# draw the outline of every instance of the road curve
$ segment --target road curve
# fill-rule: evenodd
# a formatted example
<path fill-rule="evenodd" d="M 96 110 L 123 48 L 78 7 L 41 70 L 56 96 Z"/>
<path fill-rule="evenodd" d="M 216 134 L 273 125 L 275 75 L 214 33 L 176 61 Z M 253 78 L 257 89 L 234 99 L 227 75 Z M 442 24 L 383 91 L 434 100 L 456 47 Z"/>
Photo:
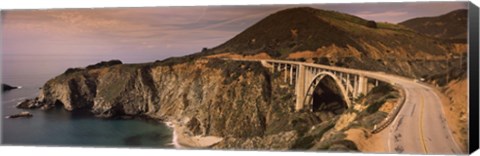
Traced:
<path fill-rule="evenodd" d="M 464 154 L 455 141 L 449 128 L 445 118 L 442 102 L 434 89 L 426 85 L 416 82 L 412 79 L 394 75 L 386 74 L 382 72 L 376 72 L 321 65 L 317 64 L 291 61 L 275 60 L 262 60 L 265 61 L 273 61 L 282 63 L 301 64 L 308 66 L 317 67 L 349 73 L 362 75 L 398 85 L 405 91 L 405 103 L 393 122 L 385 129 L 386 133 L 382 133 L 386 139 L 387 147 L 386 152 L 397 153 L 422 154 Z"/>
<path fill-rule="evenodd" d="M 389 152 L 420 154 L 462 154 L 463 152 L 456 143 L 449 128 L 444 114 L 442 102 L 439 97 L 433 89 L 425 85 L 412 81 L 414 80 L 397 79 L 393 76 L 389 77 L 396 82 L 405 90 L 406 96 L 404 105 L 395 119 L 390 126 L 386 129 L 388 137 L 387 143 Z"/>
<path fill-rule="evenodd" d="M 388 152 L 395 153 L 422 154 L 463 154 L 463 152 L 456 143 L 449 128 L 444 114 L 442 102 L 434 89 L 426 85 L 404 77 L 377 72 L 364 71 L 354 70 L 357 72 L 361 72 L 366 76 L 386 81 L 400 86 L 405 92 L 405 102 L 395 119 L 384 131 L 388 132 L 386 133 Z"/>

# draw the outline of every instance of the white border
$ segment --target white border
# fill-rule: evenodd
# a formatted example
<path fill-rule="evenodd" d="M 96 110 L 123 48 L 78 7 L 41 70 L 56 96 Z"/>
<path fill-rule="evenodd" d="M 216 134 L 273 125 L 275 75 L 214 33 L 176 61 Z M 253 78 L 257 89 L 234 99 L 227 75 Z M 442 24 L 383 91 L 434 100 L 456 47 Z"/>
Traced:
<path fill-rule="evenodd" d="M 200 1 L 190 0 L 178 0 L 174 1 L 156 0 L 40 0 L 2 0 L 0 3 L 0 10 L 23 9 L 41 9 L 64 8 L 94 8 L 117 7 L 140 7 L 163 6 L 187 6 L 210 5 L 246 5 L 269 4 L 298 4 L 321 3 L 364 3 L 387 2 L 418 2 L 427 0 L 261 0 L 263 1 L 255 0 L 225 0 L 221 1 L 215 0 L 204 0 Z M 227 155 L 231 156 L 238 155 L 247 155 L 251 156 L 256 155 L 268 156 L 301 155 L 307 156 L 308 155 L 373 155 L 385 155 L 383 154 L 335 153 L 313 152 L 276 152 L 254 151 L 238 151 L 232 152 L 228 151 L 208 150 L 173 150 L 151 149 L 108 148 L 82 148 L 60 147 L 5 146 L 0 144 L 1 155 L 28 155 L 32 156 L 45 155 L 53 156 L 60 155 L 86 156 L 89 152 L 98 155 L 130 156 L 134 155 L 138 156 L 143 155 L 209 155 Z M 442 1 L 453 1 L 451 0 L 433 0 L 437 2 Z M 477 4 L 476 0 L 472 1 Z M 389 154 L 392 155 L 399 155 L 397 154 Z"/>

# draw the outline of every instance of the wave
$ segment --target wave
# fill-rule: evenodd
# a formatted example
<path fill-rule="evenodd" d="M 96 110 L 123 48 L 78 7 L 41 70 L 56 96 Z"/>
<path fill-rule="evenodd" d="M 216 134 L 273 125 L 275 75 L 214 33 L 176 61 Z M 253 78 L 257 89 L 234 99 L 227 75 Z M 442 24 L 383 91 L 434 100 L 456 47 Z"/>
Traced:
<path fill-rule="evenodd" d="M 16 102 L 17 104 L 24 100 L 28 98 L 28 96 L 24 96 L 22 97 L 15 98 L 4 102 L 2 103 L 7 104 Z"/>
<path fill-rule="evenodd" d="M 172 138 L 172 142 L 167 144 L 168 145 L 172 145 L 176 148 L 178 149 L 183 148 L 178 141 L 178 138 L 177 133 L 175 129 L 175 125 L 171 122 L 165 122 L 163 123 L 169 127 L 169 128 L 173 129 L 172 136 L 173 136 Z"/>
<path fill-rule="evenodd" d="M 1 102 L 5 104 L 12 103 L 16 102 L 17 104 L 20 103 L 20 102 L 25 100 L 29 98 L 36 97 L 38 94 L 38 92 L 31 94 L 27 96 L 23 96 L 14 98 L 6 101 L 3 101 Z M 20 85 L 19 87 L 21 87 Z"/>

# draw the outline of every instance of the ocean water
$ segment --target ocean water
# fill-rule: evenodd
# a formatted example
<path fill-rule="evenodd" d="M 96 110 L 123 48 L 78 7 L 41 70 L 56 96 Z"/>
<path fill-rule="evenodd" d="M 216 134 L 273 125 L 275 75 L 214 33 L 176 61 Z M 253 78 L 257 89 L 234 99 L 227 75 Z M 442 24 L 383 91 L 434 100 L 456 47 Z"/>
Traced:
<path fill-rule="evenodd" d="M 82 67 L 102 61 L 111 60 L 107 57 L 95 56 L 65 56 L 19 55 L 2 55 L 2 83 L 5 83 L 16 86 L 22 86 L 22 88 L 9 91 L 2 93 L 1 113 L 2 117 L 1 124 L 1 138 L 2 144 L 11 145 L 57 146 L 109 147 L 129 147 L 152 148 L 173 148 L 172 141 L 172 130 L 164 124 L 160 122 L 135 119 L 127 120 L 102 119 L 83 113 L 74 113 L 66 111 L 62 109 L 56 109 L 47 111 L 39 110 L 27 110 L 33 114 L 33 118 L 24 118 L 8 119 L 4 117 L 7 115 L 12 115 L 26 110 L 15 108 L 16 104 L 27 98 L 34 98 L 38 93 L 40 87 L 48 80 L 62 73 L 69 67 Z M 152 57 L 138 58 L 121 60 L 128 63 L 150 62 Z"/>

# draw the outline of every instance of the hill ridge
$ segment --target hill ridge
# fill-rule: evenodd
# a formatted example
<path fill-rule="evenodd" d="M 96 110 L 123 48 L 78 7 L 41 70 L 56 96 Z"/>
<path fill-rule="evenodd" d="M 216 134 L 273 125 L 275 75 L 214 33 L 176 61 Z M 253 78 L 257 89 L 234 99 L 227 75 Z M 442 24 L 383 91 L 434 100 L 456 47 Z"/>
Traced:
<path fill-rule="evenodd" d="M 274 58 L 288 58 L 290 54 L 303 51 L 311 51 L 315 52 L 320 50 L 319 57 L 328 53 L 324 51 L 347 51 L 337 55 L 353 55 L 363 57 L 377 58 L 389 56 L 403 57 L 432 56 L 445 55 L 448 44 L 443 41 L 437 39 L 411 30 L 403 26 L 389 23 L 376 22 L 371 20 L 367 20 L 356 16 L 334 11 L 324 10 L 307 7 L 297 7 L 282 10 L 271 14 L 243 31 L 224 43 L 206 51 L 202 54 L 208 55 L 224 53 L 231 53 L 243 55 L 253 55 L 261 53 L 265 53 Z"/>
<path fill-rule="evenodd" d="M 424 17 L 413 18 L 399 23 L 399 24 L 407 27 L 415 31 L 434 37 L 442 39 L 450 39 L 463 40 L 463 42 L 466 42 L 467 36 L 468 9 L 457 9 L 444 14 L 438 16 Z"/>

